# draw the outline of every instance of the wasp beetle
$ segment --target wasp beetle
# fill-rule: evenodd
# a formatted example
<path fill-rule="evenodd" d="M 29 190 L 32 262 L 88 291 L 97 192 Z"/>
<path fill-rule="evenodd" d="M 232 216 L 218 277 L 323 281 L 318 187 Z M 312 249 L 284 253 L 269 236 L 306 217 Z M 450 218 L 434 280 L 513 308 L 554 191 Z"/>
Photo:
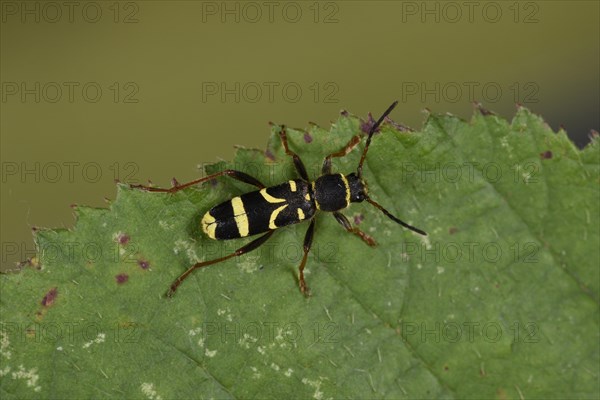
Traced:
<path fill-rule="evenodd" d="M 346 231 L 356 235 L 370 246 L 375 246 L 375 242 L 370 236 L 351 224 L 347 217 L 340 212 L 354 202 L 362 202 L 366 200 L 395 222 L 421 235 L 426 235 L 425 232 L 402 221 L 369 197 L 366 183 L 362 178 L 363 164 L 374 133 L 398 102 L 396 100 L 369 129 L 365 146 L 356 171 L 347 175 L 339 173 L 332 173 L 331 158 L 346 156 L 360 141 L 360 136 L 354 136 L 343 149 L 325 157 L 320 176 L 314 181 L 310 181 L 304 165 L 299 156 L 289 149 L 285 126 L 281 127 L 279 134 L 285 153 L 292 157 L 294 165 L 300 177 L 271 187 L 266 187 L 257 179 L 243 172 L 229 169 L 183 184 L 175 184 L 170 190 L 133 184 L 132 187 L 148 191 L 173 193 L 183 189 L 224 175 L 257 187 L 259 189 L 217 204 L 205 213 L 201 221 L 202 230 L 210 238 L 216 240 L 227 240 L 262 234 L 262 235 L 230 254 L 216 259 L 197 263 L 189 268 L 172 283 L 166 296 L 171 297 L 180 285 L 194 270 L 223 261 L 249 252 L 257 248 L 268 240 L 277 228 L 306 221 L 310 221 L 304 240 L 303 255 L 299 268 L 299 286 L 302 293 L 308 297 L 309 293 L 303 273 L 312 242 L 316 216 L 320 211 L 330 212 Z"/>

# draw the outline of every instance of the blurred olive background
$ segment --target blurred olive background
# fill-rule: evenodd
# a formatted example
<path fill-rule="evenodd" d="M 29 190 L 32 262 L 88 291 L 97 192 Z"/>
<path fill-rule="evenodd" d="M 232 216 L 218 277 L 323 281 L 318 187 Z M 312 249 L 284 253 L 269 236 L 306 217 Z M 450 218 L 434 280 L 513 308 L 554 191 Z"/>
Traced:
<path fill-rule="evenodd" d="M 586 144 L 591 129 L 599 129 L 599 1 L 396 2 L 388 1 L 205 2 L 183 1 L 1 2 L 1 127 L 2 187 L 1 200 L 2 270 L 34 254 L 31 227 L 73 227 L 72 203 L 101 207 L 116 196 L 115 178 L 128 182 L 152 181 L 166 187 L 174 175 L 182 182 L 199 177 L 198 165 L 233 157 L 234 145 L 264 148 L 269 134 L 268 120 L 304 128 L 310 120 L 326 127 L 343 108 L 361 117 L 370 111 L 379 115 L 395 98 L 401 102 L 391 117 L 418 130 L 422 125 L 425 107 L 439 113 L 450 112 L 469 120 L 475 101 L 511 120 L 518 102 L 541 114 L 556 131 L 562 124 L 579 147 Z"/>

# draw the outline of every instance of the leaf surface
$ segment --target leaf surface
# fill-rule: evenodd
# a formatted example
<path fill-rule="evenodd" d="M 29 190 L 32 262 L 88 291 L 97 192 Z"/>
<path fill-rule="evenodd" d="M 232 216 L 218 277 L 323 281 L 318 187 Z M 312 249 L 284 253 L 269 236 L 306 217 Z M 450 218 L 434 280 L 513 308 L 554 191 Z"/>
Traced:
<path fill-rule="evenodd" d="M 172 194 L 148 193 L 119 185 L 116 197 L 108 209 L 75 207 L 77 222 L 73 229 L 46 229 L 34 233 L 39 255 L 19 272 L 1 275 L 0 392 L 3 398 L 315 398 L 598 398 L 599 391 L 599 138 L 580 152 L 562 131 L 554 134 L 541 119 L 522 107 L 510 123 L 492 114 L 476 112 L 468 123 L 452 115 L 429 115 L 421 132 L 399 130 L 389 121 L 374 138 L 364 167 L 370 195 L 399 218 L 428 232 L 425 238 L 401 228 L 367 203 L 353 204 L 344 214 L 379 243 L 371 249 L 324 212 L 319 215 L 305 276 L 313 294 L 308 300 L 299 293 L 297 275 L 307 223 L 281 228 L 265 245 L 251 253 L 196 271 L 170 300 L 163 297 L 171 282 L 193 263 L 230 254 L 250 239 L 216 242 L 204 237 L 198 222 L 211 206 L 254 188 L 228 178 Z M 289 130 L 290 147 L 302 156 L 311 177 L 318 176 L 324 155 L 337 151 L 364 128 L 363 120 L 343 114 L 328 131 L 313 125 L 309 131 Z M 221 162 L 206 168 L 208 174 L 229 167 L 249 172 L 270 186 L 297 177 L 290 159 L 284 154 L 274 126 L 266 152 L 239 148 L 232 163 Z M 334 159 L 334 170 L 346 173 L 355 170 L 363 147 L 362 143 L 345 158 Z"/>

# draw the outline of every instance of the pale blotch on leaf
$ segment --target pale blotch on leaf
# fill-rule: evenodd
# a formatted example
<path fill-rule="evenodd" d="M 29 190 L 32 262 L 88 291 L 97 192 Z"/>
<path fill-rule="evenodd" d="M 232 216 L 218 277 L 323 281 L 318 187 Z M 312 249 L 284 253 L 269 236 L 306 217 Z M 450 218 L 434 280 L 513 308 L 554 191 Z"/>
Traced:
<path fill-rule="evenodd" d="M 33 388 L 34 392 L 41 392 L 41 386 L 37 385 L 39 379 L 39 375 L 37 373 L 37 368 L 31 368 L 30 370 L 26 370 L 23 365 L 20 365 L 17 371 L 11 373 L 12 379 L 17 380 L 25 380 L 27 387 Z"/>
<path fill-rule="evenodd" d="M 209 350 L 207 347 L 205 350 L 205 355 L 210 358 L 212 358 L 217 354 L 217 350 Z"/>
<path fill-rule="evenodd" d="M 143 394 L 150 400 L 162 400 L 162 397 L 156 392 L 155 387 L 153 383 L 143 383 L 139 386 Z"/>
<path fill-rule="evenodd" d="M 8 335 L 5 331 L 1 330 L 0 331 L 0 356 L 6 358 L 6 359 L 10 359 L 12 355 L 11 351 L 9 349 L 10 343 Z"/>
<path fill-rule="evenodd" d="M 91 347 L 94 344 L 100 344 L 104 342 L 105 342 L 106 336 L 106 334 L 104 333 L 98 333 L 97 337 L 94 339 L 83 344 L 82 347 L 83 349 Z"/>
<path fill-rule="evenodd" d="M 194 264 L 200 261 L 200 259 L 197 254 L 194 248 L 194 243 L 190 240 L 184 240 L 180 239 L 175 242 L 175 246 L 173 249 L 174 254 L 178 254 L 184 251 L 188 259 L 189 263 Z"/>

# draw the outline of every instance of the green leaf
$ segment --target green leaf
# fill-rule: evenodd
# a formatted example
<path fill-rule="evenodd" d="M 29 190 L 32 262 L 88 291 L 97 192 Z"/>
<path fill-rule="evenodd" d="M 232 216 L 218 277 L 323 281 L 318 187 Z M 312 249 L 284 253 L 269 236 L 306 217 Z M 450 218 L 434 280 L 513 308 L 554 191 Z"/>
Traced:
<path fill-rule="evenodd" d="M 520 109 L 511 123 L 488 113 L 476 112 L 469 123 L 450 115 L 430 115 L 420 133 L 400 129 L 388 122 L 374 138 L 364 167 L 371 197 L 403 220 L 428 232 L 424 238 L 400 227 L 367 203 L 354 204 L 344 213 L 379 244 L 373 249 L 343 230 L 330 215 L 319 214 L 305 278 L 313 294 L 308 300 L 299 293 L 297 275 L 306 223 L 279 229 L 265 245 L 246 255 L 196 271 L 170 300 L 163 297 L 171 282 L 193 263 L 226 255 L 250 240 L 217 242 L 206 239 L 199 226 L 200 217 L 213 205 L 253 188 L 228 178 L 173 194 L 149 193 L 120 186 L 110 209 L 75 208 L 77 219 L 74 229 L 40 230 L 34 234 L 39 253 L 18 273 L 1 275 L 0 392 L 3 398 L 349 398 L 597 398 L 599 394 L 599 137 L 582 151 L 576 149 L 563 131 L 556 133 L 527 109 Z M 324 156 L 339 149 L 362 128 L 360 119 L 343 114 L 329 131 L 313 126 L 308 132 L 289 130 L 290 147 L 302 156 L 312 178 L 317 176 Z M 296 177 L 291 160 L 284 154 L 274 126 L 267 152 L 239 149 L 232 163 L 221 162 L 207 168 L 208 173 L 228 167 L 244 170 L 271 185 Z M 334 160 L 334 170 L 348 173 L 356 169 L 363 143 L 346 157 Z"/>

